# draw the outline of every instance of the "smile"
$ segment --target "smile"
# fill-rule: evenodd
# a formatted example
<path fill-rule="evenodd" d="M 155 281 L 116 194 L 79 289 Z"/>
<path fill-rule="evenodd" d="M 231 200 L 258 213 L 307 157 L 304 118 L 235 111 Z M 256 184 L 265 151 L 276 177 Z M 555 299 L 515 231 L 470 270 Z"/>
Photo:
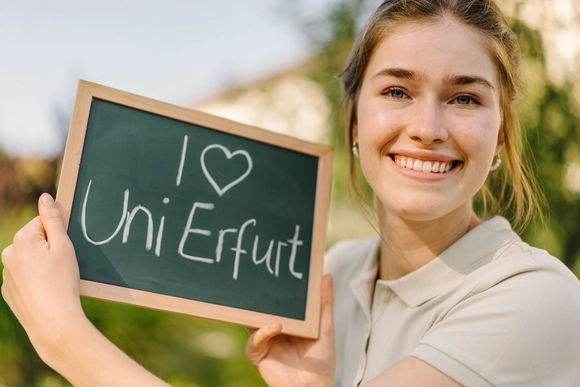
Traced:
<path fill-rule="evenodd" d="M 452 169 L 454 166 L 455 161 L 446 162 L 444 161 L 428 161 L 422 160 L 406 157 L 396 155 L 392 157 L 397 165 L 404 168 L 427 173 L 427 172 L 434 173 L 445 173 Z"/>

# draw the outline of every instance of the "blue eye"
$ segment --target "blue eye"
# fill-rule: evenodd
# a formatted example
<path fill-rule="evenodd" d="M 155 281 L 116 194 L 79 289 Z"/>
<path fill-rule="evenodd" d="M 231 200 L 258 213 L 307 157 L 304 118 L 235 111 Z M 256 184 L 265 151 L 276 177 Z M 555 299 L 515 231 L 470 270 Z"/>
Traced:
<path fill-rule="evenodd" d="M 459 96 L 456 100 L 458 104 L 469 104 L 472 100 L 472 98 L 468 96 Z"/>
<path fill-rule="evenodd" d="M 397 99 L 401 99 L 405 97 L 405 93 L 401 90 L 397 89 L 390 89 L 384 94 L 391 97 L 392 98 Z"/>

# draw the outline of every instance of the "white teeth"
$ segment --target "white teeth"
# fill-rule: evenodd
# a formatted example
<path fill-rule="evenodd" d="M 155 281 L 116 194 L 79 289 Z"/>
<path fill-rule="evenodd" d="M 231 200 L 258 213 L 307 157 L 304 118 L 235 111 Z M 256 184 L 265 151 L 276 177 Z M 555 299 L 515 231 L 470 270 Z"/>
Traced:
<path fill-rule="evenodd" d="M 453 164 L 452 162 L 436 161 L 426 161 L 399 156 L 395 156 L 395 160 L 396 164 L 403 168 L 412 169 L 416 171 L 420 171 L 426 173 L 432 172 L 433 173 L 443 173 L 447 172 L 451 169 Z"/>
<path fill-rule="evenodd" d="M 418 160 L 415 160 L 414 162 L 413 169 L 417 171 L 422 171 L 422 163 L 423 165 L 422 161 Z"/>

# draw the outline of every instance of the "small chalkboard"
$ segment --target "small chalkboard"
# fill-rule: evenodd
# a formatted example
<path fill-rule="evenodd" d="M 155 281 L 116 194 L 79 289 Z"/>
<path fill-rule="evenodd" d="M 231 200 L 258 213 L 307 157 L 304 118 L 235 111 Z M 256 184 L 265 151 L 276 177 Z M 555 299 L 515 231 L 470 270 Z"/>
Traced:
<path fill-rule="evenodd" d="M 282 322 L 284 333 L 311 338 L 318 337 L 321 281 L 326 222 L 330 192 L 332 149 L 326 145 L 315 144 L 192 110 L 164 103 L 80 80 L 57 193 L 57 201 L 67 213 L 68 233 L 75 247 L 81 275 L 81 295 L 224 321 L 252 327 L 260 327 L 273 322 Z"/>

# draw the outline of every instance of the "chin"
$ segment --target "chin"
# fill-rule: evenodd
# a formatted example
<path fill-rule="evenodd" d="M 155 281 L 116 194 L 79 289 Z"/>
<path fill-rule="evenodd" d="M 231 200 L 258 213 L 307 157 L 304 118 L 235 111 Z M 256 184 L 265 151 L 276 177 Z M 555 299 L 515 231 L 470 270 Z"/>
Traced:
<path fill-rule="evenodd" d="M 422 211 L 415 209 L 412 211 L 402 211 L 397 214 L 401 218 L 409 221 L 418 222 L 428 222 L 433 221 L 439 219 L 446 215 L 443 213 L 439 213 L 432 211 L 426 210 Z"/>
<path fill-rule="evenodd" d="M 443 218 L 457 212 L 465 207 L 465 214 L 471 214 L 471 202 L 468 201 L 463 204 L 458 206 L 453 203 L 439 200 L 427 201 L 423 200 L 408 200 L 390 205 L 384 205 L 377 199 L 377 210 L 380 216 L 395 216 L 409 221 L 418 222 L 428 222 Z"/>

